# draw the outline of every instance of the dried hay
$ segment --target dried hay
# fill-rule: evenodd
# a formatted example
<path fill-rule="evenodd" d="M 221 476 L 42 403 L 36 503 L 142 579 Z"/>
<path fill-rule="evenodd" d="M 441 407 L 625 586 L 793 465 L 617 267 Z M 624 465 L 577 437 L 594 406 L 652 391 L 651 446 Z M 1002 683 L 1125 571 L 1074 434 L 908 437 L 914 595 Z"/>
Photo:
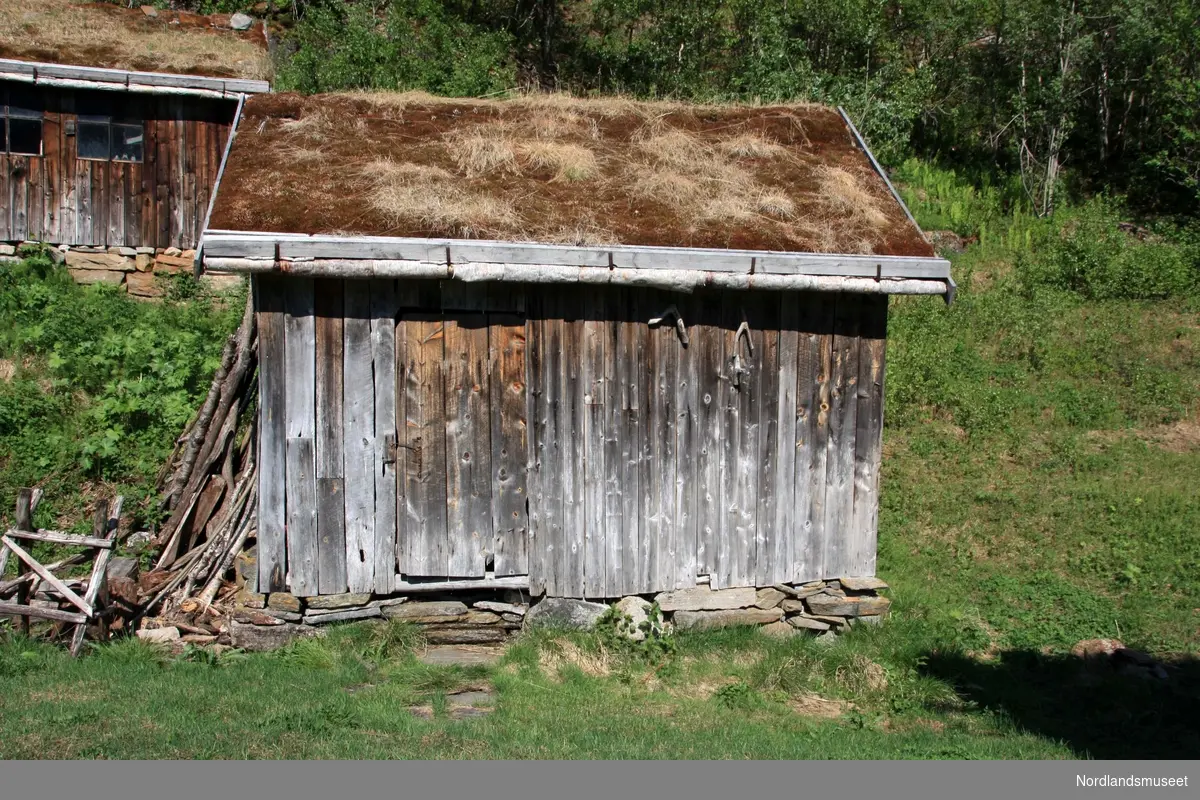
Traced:
<path fill-rule="evenodd" d="M 573 667 L 589 677 L 601 678 L 611 676 L 612 659 L 607 649 L 600 647 L 595 651 L 585 651 L 569 640 L 555 640 L 544 645 L 539 654 L 539 667 L 551 679 L 557 681 L 561 670 L 565 667 Z"/>
<path fill-rule="evenodd" d="M 120 69 L 190 74 L 200 74 L 251 79 L 267 79 L 270 75 L 270 61 L 265 48 L 233 32 L 155 22 L 138 11 L 58 0 L 0 0 L 0 56 Z"/>
<path fill-rule="evenodd" d="M 384 159 L 375 161 L 362 170 L 362 176 L 371 184 L 367 199 L 371 206 L 397 224 L 407 221 L 446 230 L 463 237 L 483 235 L 502 226 L 518 224 L 517 217 L 511 208 L 493 197 L 463 189 L 450 173 L 440 168 L 393 161 Z"/>
<path fill-rule="evenodd" d="M 852 704 L 842 701 L 823 698 L 818 695 L 810 693 L 805 693 L 788 699 L 787 705 L 796 713 L 805 716 L 823 719 L 836 719 L 840 717 L 848 710 L 853 708 Z"/>

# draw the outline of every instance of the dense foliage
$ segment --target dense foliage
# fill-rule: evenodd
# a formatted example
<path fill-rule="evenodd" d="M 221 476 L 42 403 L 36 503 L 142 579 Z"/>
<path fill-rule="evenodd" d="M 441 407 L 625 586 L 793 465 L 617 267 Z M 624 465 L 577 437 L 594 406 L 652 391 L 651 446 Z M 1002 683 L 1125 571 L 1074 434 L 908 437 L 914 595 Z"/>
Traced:
<path fill-rule="evenodd" d="M 0 268 L 0 434 L 0 504 L 9 509 L 18 486 L 46 485 L 48 515 L 59 502 L 70 506 L 86 483 L 101 481 L 120 485 L 132 502 L 126 508 L 135 514 L 174 442 L 207 391 L 227 335 L 241 316 L 241 302 L 235 297 L 218 302 L 198 288 L 189 275 L 176 278 L 165 303 L 142 303 L 106 285 L 81 287 L 42 253 L 17 264 Z"/>
<path fill-rule="evenodd" d="M 845 105 L 860 122 L 878 153 L 889 164 L 913 154 L 988 172 L 1017 175 L 1023 198 L 1040 215 L 1054 208 L 1064 188 L 1107 189 L 1128 195 L 1141 210 L 1193 215 L 1200 210 L 1200 6 L 1193 0 L 924 0 L 768 0 L 448 0 L 299 0 L 287 9 L 278 85 L 308 92 L 347 88 L 417 88 L 445 94 L 477 95 L 530 86 L 568 90 L 710 100 L 784 101 L 811 100 Z"/>

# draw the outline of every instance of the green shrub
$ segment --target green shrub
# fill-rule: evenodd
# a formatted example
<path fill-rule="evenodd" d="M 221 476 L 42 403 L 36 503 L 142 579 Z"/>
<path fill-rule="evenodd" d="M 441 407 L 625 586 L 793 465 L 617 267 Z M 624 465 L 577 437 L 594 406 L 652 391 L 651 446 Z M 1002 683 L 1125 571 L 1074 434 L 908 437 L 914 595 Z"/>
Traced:
<path fill-rule="evenodd" d="M 1137 237 L 1122 229 L 1122 207 L 1111 199 L 1100 197 L 1061 215 L 1058 228 L 1035 253 L 1020 259 L 1019 269 L 1025 282 L 1030 285 L 1041 285 L 1075 292 L 1088 299 L 1162 299 L 1188 295 L 1196 290 L 1199 274 L 1195 250 L 1156 236 Z"/>

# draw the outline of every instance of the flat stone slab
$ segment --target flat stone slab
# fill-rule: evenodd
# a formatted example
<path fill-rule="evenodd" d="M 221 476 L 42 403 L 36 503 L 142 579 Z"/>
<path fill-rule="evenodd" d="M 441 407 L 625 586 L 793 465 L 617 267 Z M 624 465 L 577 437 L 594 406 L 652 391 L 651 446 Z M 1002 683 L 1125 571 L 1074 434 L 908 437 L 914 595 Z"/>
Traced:
<path fill-rule="evenodd" d="M 463 620 L 467 617 L 468 609 L 465 604 L 457 601 L 429 601 L 425 602 L 411 602 L 385 607 L 382 612 L 383 616 L 390 619 L 396 619 L 416 623 L 443 623 Z"/>
<path fill-rule="evenodd" d="M 504 647 L 491 647 L 449 644 L 432 646 L 416 657 L 423 664 L 435 666 L 473 666 L 477 665 L 492 666 L 498 664 L 504 653 Z"/>
<path fill-rule="evenodd" d="M 725 610 L 753 607 L 758 600 L 756 589 L 752 587 L 744 587 L 714 590 L 706 586 L 699 586 L 691 588 L 681 589 L 661 593 L 654 598 L 663 612 Z"/>
<path fill-rule="evenodd" d="M 788 594 L 772 587 L 766 587 L 758 590 L 756 594 L 756 599 L 755 606 L 761 609 L 770 609 L 779 606 L 781 602 L 788 598 Z"/>
<path fill-rule="evenodd" d="M 768 609 L 746 608 L 740 609 L 705 611 L 677 611 L 673 617 L 676 628 L 683 630 L 692 629 L 698 630 L 736 626 L 748 626 L 763 625 L 781 620 L 784 614 L 780 608 Z M 753 597 L 753 589 L 750 596 Z"/>
<path fill-rule="evenodd" d="M 309 611 L 320 610 L 332 610 L 362 606 L 366 606 L 371 601 L 371 595 L 367 593 L 343 593 L 339 594 L 314 596 L 307 599 L 307 607 Z"/>
<path fill-rule="evenodd" d="M 872 577 L 843 577 L 838 580 L 842 588 L 851 591 L 875 591 L 884 590 L 889 588 L 888 584 L 879 578 L 871 576 Z"/>
<path fill-rule="evenodd" d="M 883 597 L 863 596 L 837 597 L 825 594 L 811 596 L 804 601 L 812 614 L 848 617 L 870 616 L 881 615 L 887 613 L 891 601 Z"/>
<path fill-rule="evenodd" d="M 432 625 L 425 627 L 423 633 L 427 642 L 434 644 L 463 644 L 503 642 L 507 637 L 506 629 L 492 625 L 485 625 L 453 624 L 451 625 Z"/>
<path fill-rule="evenodd" d="M 798 615 L 787 618 L 787 622 L 795 628 L 822 631 L 829 630 L 832 625 L 828 622 L 805 616 Z"/>
<path fill-rule="evenodd" d="M 524 605 L 513 604 L 495 601 L 478 601 L 472 604 L 474 608 L 497 613 L 498 614 L 510 614 L 517 615 L 522 617 L 527 613 L 528 607 Z"/>
<path fill-rule="evenodd" d="M 458 720 L 482 717 L 492 713 L 493 709 L 464 706 L 457 706 L 449 709 L 447 713 L 448 717 L 453 720 Z"/>
<path fill-rule="evenodd" d="M 447 701 L 450 705 L 467 706 L 492 706 L 495 702 L 495 694 L 489 691 L 470 690 L 447 695 Z"/>

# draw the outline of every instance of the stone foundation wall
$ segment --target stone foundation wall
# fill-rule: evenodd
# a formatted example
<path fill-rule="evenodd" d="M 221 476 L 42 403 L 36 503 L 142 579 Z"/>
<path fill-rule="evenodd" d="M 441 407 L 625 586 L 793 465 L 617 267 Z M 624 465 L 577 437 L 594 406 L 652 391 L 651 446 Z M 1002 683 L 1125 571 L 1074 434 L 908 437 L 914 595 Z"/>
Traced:
<path fill-rule="evenodd" d="M 525 627 L 536 626 L 589 629 L 611 611 L 619 617 L 618 629 L 633 639 L 641 639 L 651 632 L 666 634 L 679 630 L 699 630 L 735 626 L 757 626 L 770 635 L 785 637 L 804 635 L 833 636 L 856 624 L 879 624 L 890 611 L 890 600 L 880 594 L 888 585 L 878 578 L 846 578 L 795 585 L 714 590 L 704 586 L 660 593 L 652 596 L 629 596 L 610 604 L 563 598 L 543 598 L 531 604 L 526 593 L 518 590 L 468 591 L 381 597 L 364 594 L 345 594 L 303 598 L 284 593 L 259 594 L 243 589 L 236 594 L 228 631 L 232 645 L 249 649 L 269 649 L 296 637 L 319 634 L 319 625 L 366 619 L 397 619 L 423 626 L 426 639 L 433 644 L 483 644 L 502 643 Z"/>
<path fill-rule="evenodd" d="M 127 247 L 95 247 L 79 245 L 51 245 L 50 254 L 57 263 L 64 264 L 74 280 L 81 284 L 103 283 L 118 286 L 134 297 L 148 300 L 164 295 L 164 283 L 155 277 L 193 272 L 195 251 L 175 248 Z M 206 272 L 200 279 L 216 291 L 224 291 L 240 285 L 244 278 L 238 274 Z M 28 242 L 0 242 L 0 261 L 12 261 L 19 258 L 20 247 L 37 244 Z"/>

